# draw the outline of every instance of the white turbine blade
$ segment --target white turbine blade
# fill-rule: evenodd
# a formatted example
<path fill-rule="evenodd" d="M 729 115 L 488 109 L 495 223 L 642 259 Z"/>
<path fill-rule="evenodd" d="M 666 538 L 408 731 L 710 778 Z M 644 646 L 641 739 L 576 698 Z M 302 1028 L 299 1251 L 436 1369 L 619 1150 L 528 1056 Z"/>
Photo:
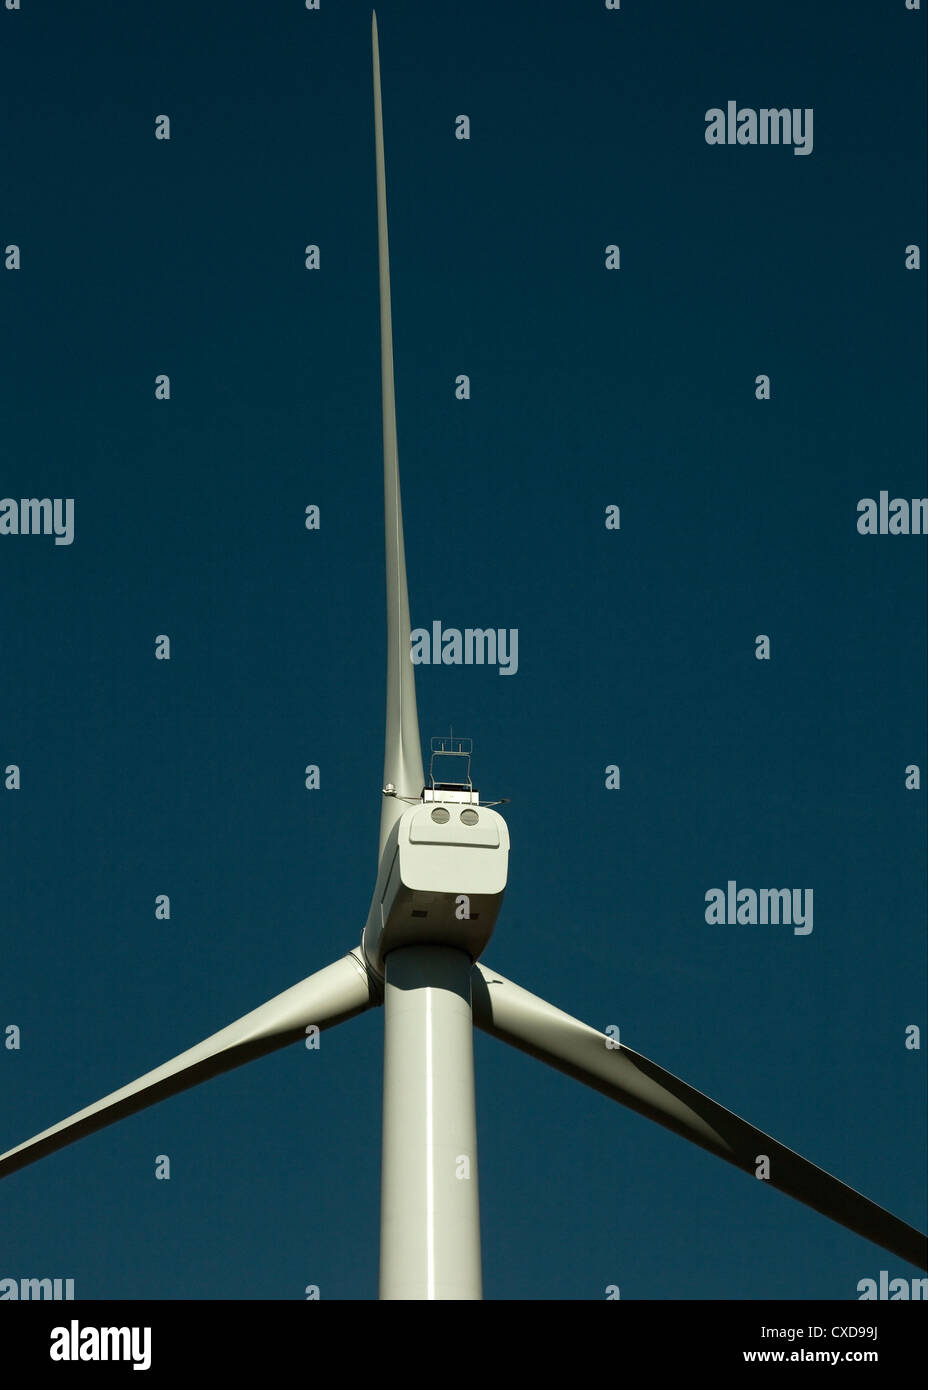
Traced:
<path fill-rule="evenodd" d="M 755 1176 L 759 1155 L 769 1156 L 769 1184 L 920 1268 L 927 1268 L 925 1235 L 646 1058 L 551 1005 L 478 963 L 472 975 L 473 1018 L 478 1027 L 621 1103 Z"/>
<path fill-rule="evenodd" d="M 378 36 L 375 12 L 372 17 L 372 38 L 379 265 L 387 605 L 387 687 L 384 785 L 393 784 L 397 795 L 383 798 L 380 838 L 381 855 L 392 826 L 407 807 L 396 798 L 421 796 L 424 780 L 413 668 L 410 651 L 410 622 L 398 464 L 384 152 Z"/>
<path fill-rule="evenodd" d="M 0 1156 L 1 1178 L 109 1124 L 241 1064 L 304 1038 L 307 1025 L 314 1024 L 321 1030 L 358 1015 L 380 999 L 372 996 L 367 973 L 357 955 L 352 953 L 313 974 L 187 1051 Z"/>

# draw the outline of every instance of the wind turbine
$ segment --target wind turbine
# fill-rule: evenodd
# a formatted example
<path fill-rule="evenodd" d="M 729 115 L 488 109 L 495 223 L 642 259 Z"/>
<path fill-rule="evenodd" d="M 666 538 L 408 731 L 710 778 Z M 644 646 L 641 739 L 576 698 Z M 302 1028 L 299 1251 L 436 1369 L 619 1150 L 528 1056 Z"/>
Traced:
<path fill-rule="evenodd" d="M 505 820 L 472 789 L 470 781 L 426 785 L 417 716 L 397 453 L 386 198 L 378 40 L 375 15 L 372 30 L 380 297 L 388 652 L 385 755 L 377 879 L 360 944 L 339 959 L 182 1054 L 0 1156 L 0 1178 L 121 1118 L 250 1060 L 303 1039 L 310 1027 L 329 1028 L 383 1003 L 385 1022 L 380 1297 L 384 1299 L 479 1299 L 482 1293 L 473 1063 L 473 1025 L 575 1078 L 755 1176 L 760 1155 L 768 1156 L 770 1184 L 913 1264 L 928 1268 L 923 1234 L 642 1056 L 499 975 L 479 960 L 492 935 L 507 881 L 509 838 Z"/>

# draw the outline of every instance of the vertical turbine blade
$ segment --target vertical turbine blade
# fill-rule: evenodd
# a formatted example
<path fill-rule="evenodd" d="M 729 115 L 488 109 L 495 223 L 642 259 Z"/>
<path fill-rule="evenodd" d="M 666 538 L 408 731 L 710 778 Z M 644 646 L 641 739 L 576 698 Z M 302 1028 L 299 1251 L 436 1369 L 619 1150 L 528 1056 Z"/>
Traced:
<path fill-rule="evenodd" d="M 376 13 L 372 17 L 372 44 L 378 224 L 385 516 L 387 604 L 387 687 L 384 785 L 393 784 L 397 797 L 421 795 L 424 779 L 413 669 L 410 653 L 410 623 L 398 463 L 385 176 L 379 52 Z M 394 797 L 383 799 L 380 839 L 381 855 L 392 826 L 407 807 Z"/>

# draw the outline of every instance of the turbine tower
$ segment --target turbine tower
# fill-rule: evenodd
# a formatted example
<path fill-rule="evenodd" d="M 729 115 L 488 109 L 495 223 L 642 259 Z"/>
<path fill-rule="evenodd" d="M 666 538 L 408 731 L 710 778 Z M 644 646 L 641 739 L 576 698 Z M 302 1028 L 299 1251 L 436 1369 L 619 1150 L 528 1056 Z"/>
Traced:
<path fill-rule="evenodd" d="M 473 1058 L 473 1024 L 650 1119 L 755 1177 L 757 1155 L 769 1156 L 769 1184 L 915 1265 L 926 1268 L 926 1236 L 644 1057 L 507 980 L 480 961 L 494 928 L 507 881 L 509 838 L 506 823 L 469 784 L 425 783 L 416 705 L 397 450 L 386 196 L 378 39 L 374 14 L 372 36 L 380 301 L 387 613 L 386 736 L 377 879 L 359 946 L 191 1049 L 0 1156 L 1 1178 L 80 1138 L 229 1069 L 305 1038 L 309 1025 L 325 1030 L 379 1004 L 385 1006 L 380 1298 L 477 1300 L 482 1297 Z"/>

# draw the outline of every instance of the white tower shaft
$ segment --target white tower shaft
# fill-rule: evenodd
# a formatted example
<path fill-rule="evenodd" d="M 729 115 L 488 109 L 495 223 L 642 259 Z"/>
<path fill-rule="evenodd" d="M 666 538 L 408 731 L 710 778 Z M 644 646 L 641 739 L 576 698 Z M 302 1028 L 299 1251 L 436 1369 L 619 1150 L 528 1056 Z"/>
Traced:
<path fill-rule="evenodd" d="M 471 997 L 472 962 L 465 952 L 437 945 L 399 948 L 386 956 L 380 1298 L 386 1300 L 478 1300 L 482 1298 Z"/>

